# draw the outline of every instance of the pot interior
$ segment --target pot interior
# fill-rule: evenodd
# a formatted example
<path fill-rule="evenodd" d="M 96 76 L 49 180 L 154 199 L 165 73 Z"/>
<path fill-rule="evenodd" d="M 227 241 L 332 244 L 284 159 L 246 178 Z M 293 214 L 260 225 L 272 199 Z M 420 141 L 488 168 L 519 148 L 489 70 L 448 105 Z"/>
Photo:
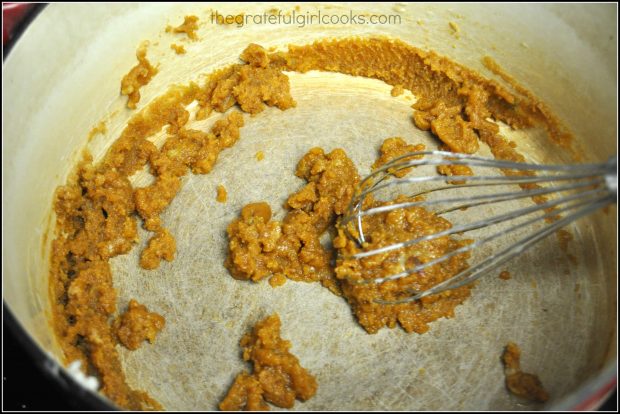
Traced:
<path fill-rule="evenodd" d="M 137 248 L 111 261 L 120 310 L 133 298 L 166 317 L 166 326 L 155 342 L 132 352 L 119 347 L 128 380 L 133 387 L 146 390 L 169 410 L 214 409 L 243 365 L 238 340 L 258 320 L 277 311 L 282 319 L 282 337 L 291 340 L 293 353 L 318 378 L 318 394 L 297 409 L 367 409 L 500 410 L 541 408 L 518 400 L 506 393 L 500 355 L 507 341 L 517 342 L 523 351 L 522 369 L 538 374 L 556 405 L 580 390 L 586 380 L 600 376 L 604 366 L 616 364 L 616 207 L 595 214 L 570 225 L 577 264 L 571 263 L 553 236 L 504 266 L 513 276 L 506 282 L 492 274 L 483 278 L 453 318 L 437 320 L 426 335 L 408 334 L 397 328 L 369 336 L 355 321 L 346 302 L 316 284 L 289 282 L 274 290 L 267 283 L 251 284 L 231 279 L 223 265 L 227 243 L 225 230 L 244 204 L 265 200 L 271 204 L 276 218 L 282 218 L 285 198 L 303 184 L 293 173 L 297 162 L 311 147 L 344 148 L 363 174 L 368 173 L 383 139 L 397 135 L 433 150 L 439 142 L 411 124 L 412 95 L 390 96 L 390 86 L 376 80 L 331 73 L 288 73 L 297 107 L 286 111 L 270 108 L 255 117 L 247 116 L 238 145 L 222 153 L 212 174 L 186 176 L 181 191 L 161 217 L 177 238 L 177 258 L 152 272 L 139 268 L 139 255 L 149 236 L 143 230 Z M 616 152 L 616 14 L 614 5 L 331 4 L 304 3 L 298 12 L 343 14 L 368 12 L 401 16 L 401 23 L 381 26 L 357 25 L 215 25 L 210 22 L 211 14 L 263 13 L 272 8 L 293 12 L 295 6 L 286 4 L 164 4 L 50 5 L 41 13 L 7 57 L 4 68 L 3 181 L 3 263 L 5 300 L 25 329 L 42 348 L 58 358 L 59 352 L 48 325 L 49 305 L 47 289 L 49 246 L 53 235 L 51 207 L 54 188 L 63 184 L 85 145 L 99 158 L 116 138 L 132 114 L 118 93 L 120 79 L 135 63 L 135 49 L 142 40 L 150 40 L 148 59 L 159 64 L 160 73 L 142 91 L 140 107 L 164 92 L 171 83 L 185 83 L 235 61 L 249 42 L 282 49 L 288 44 L 304 44 L 327 37 L 387 35 L 446 56 L 491 78 L 480 59 L 490 55 L 508 72 L 550 106 L 574 133 L 584 161 L 603 161 Z M 513 131 L 503 126 L 504 135 L 515 143 L 530 162 L 568 163 L 572 159 L 538 131 Z M 186 43 L 187 55 L 175 55 L 169 45 L 179 40 L 164 30 L 167 24 L 178 25 L 186 14 L 196 14 L 204 23 L 198 32 L 201 41 Z M 87 141 L 88 131 L 103 119 L 108 131 Z M 216 203 L 215 188 L 221 183 L 228 189 L 228 203 Z M 135 186 L 145 185 L 151 177 L 145 172 L 132 177 Z M 190 127 L 206 129 L 219 117 L 215 115 Z M 266 153 L 264 162 L 254 160 L 257 150 Z M 448 22 L 459 25 L 458 39 Z"/>

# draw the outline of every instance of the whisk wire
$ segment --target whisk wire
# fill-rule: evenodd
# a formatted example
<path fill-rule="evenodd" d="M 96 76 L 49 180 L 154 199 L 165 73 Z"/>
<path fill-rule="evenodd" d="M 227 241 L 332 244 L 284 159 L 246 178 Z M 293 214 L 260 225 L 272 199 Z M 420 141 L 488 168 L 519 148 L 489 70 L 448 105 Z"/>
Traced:
<path fill-rule="evenodd" d="M 382 278 L 356 280 L 352 283 L 359 284 L 363 284 L 382 283 L 399 279 L 423 270 L 429 267 L 443 262 L 457 255 L 469 252 L 481 246 L 502 236 L 506 233 L 527 225 L 552 217 L 567 211 L 587 205 L 597 204 L 603 202 L 609 202 L 607 196 L 602 196 L 593 201 L 589 198 L 579 200 L 578 202 L 528 220 L 496 233 L 454 250 L 434 260 L 421 264 L 397 274 Z M 474 268 L 470 268 L 464 272 L 470 271 Z M 458 274 L 451 279 L 458 278 Z M 439 234 L 435 232 L 432 236 Z"/>
<path fill-rule="evenodd" d="M 359 259 L 400 249 L 422 242 L 431 240 L 457 233 L 461 234 L 519 217 L 535 212 L 555 207 L 564 203 L 577 199 L 583 198 L 594 194 L 601 193 L 602 189 L 595 189 L 586 192 L 582 192 L 566 196 L 562 198 L 508 212 L 491 218 L 487 218 L 468 224 L 454 226 L 446 230 L 403 242 L 397 243 L 371 250 L 362 252 L 352 255 L 346 258 Z M 543 216 L 538 217 L 537 220 L 543 218 L 558 215 L 559 211 L 554 211 Z"/>
<path fill-rule="evenodd" d="M 552 165 L 538 164 L 530 164 L 484 158 L 467 154 L 454 153 L 443 151 L 421 151 L 410 153 L 397 157 L 376 170 L 363 179 L 360 184 L 360 188 L 365 189 L 368 182 L 375 182 L 375 177 L 379 175 L 390 175 L 392 171 L 425 165 L 456 165 L 490 167 L 504 169 L 527 171 L 581 171 L 589 175 L 599 174 L 603 174 L 608 171 L 608 164 L 602 164 Z M 443 179 L 444 177 L 414 177 L 412 182 L 419 182 L 420 179 L 426 180 L 431 179 Z M 439 159 L 419 158 L 431 155 L 442 157 Z M 474 177 L 468 176 L 460 178 L 469 179 L 474 179 Z M 528 178 L 531 179 L 536 179 L 536 175 Z M 512 178 L 517 179 L 520 177 L 513 177 Z M 405 180 L 410 180 L 413 178 L 409 178 Z"/>
<path fill-rule="evenodd" d="M 400 156 L 376 170 L 362 181 L 341 222 L 348 237 L 357 242 L 360 248 L 366 248 L 366 240 L 363 227 L 363 218 L 369 216 L 412 207 L 447 206 L 433 213 L 440 215 L 467 208 L 516 200 L 532 197 L 564 194 L 560 197 L 527 207 L 520 208 L 467 224 L 454 225 L 450 229 L 342 257 L 346 259 L 360 259 L 405 248 L 420 243 L 456 234 L 461 234 L 501 224 L 511 220 L 528 219 L 498 230 L 490 235 L 470 243 L 435 259 L 389 276 L 367 279 L 349 279 L 351 283 L 360 284 L 382 283 L 403 278 L 431 266 L 439 264 L 459 254 L 467 254 L 490 242 L 544 220 L 548 225 L 524 237 L 495 254 L 424 291 L 408 291 L 412 296 L 395 301 L 375 300 L 379 303 L 393 304 L 411 302 L 432 294 L 459 287 L 474 281 L 490 270 L 524 251 L 535 243 L 569 223 L 617 201 L 617 158 L 613 158 L 604 164 L 554 165 L 540 165 L 488 159 L 476 156 L 440 151 L 421 151 Z M 465 196 L 450 196 L 437 199 L 426 199 L 393 203 L 364 209 L 366 197 L 388 187 L 409 184 L 431 184 L 442 182 L 443 186 L 419 190 L 408 197 L 412 198 L 454 190 L 467 191 L 478 188 L 491 188 L 502 185 L 558 183 L 548 187 Z M 457 165 L 504 170 L 504 175 L 450 176 L 432 176 L 396 178 L 394 173 L 411 167 Z M 357 234 L 352 234 L 348 225 L 354 219 Z M 505 170 L 525 171 L 525 174 L 512 174 Z M 534 175 L 541 171 L 556 173 L 548 175 Z M 530 218 L 526 217 L 541 211 L 545 212 Z"/>
<path fill-rule="evenodd" d="M 560 175 L 544 177 L 536 176 L 452 176 L 448 177 L 441 176 L 408 177 L 410 178 L 393 179 L 381 185 L 379 183 L 390 177 L 390 173 L 386 173 L 385 177 L 358 195 L 360 199 L 360 203 L 370 194 L 388 187 L 406 184 L 420 184 L 441 181 L 467 181 L 471 183 L 465 185 L 449 187 L 443 187 L 440 189 L 454 188 L 462 188 L 478 186 L 500 185 L 513 184 L 529 184 L 551 182 L 569 180 L 575 180 L 592 177 L 597 174 L 594 172 L 584 172 L 584 173 Z M 415 194 L 422 195 L 426 193 L 441 190 L 439 189 L 428 190 Z M 443 164 L 433 164 L 436 165 L 453 165 L 447 162 Z"/>
<path fill-rule="evenodd" d="M 503 160 L 493 159 L 467 154 L 442 151 L 421 151 L 417 152 L 412 152 L 395 158 L 370 174 L 365 180 L 372 179 L 372 176 L 399 166 L 406 168 L 413 166 L 426 165 L 445 165 L 490 166 L 494 168 L 517 170 L 542 171 L 590 171 L 594 173 L 604 173 L 608 171 L 608 164 L 572 164 L 568 165 L 556 164 L 535 164 L 525 163 Z M 439 160 L 421 157 L 430 156 L 440 156 Z"/>
<path fill-rule="evenodd" d="M 482 276 L 489 270 L 504 263 L 514 257 L 520 254 L 532 245 L 571 222 L 591 213 L 611 203 L 607 196 L 594 203 L 589 202 L 581 202 L 579 205 L 589 204 L 580 210 L 559 220 L 542 230 L 520 240 L 508 248 L 467 269 L 452 277 L 422 292 L 417 292 L 413 291 L 413 296 L 399 300 L 389 301 L 377 300 L 378 303 L 391 304 L 408 303 L 445 290 L 454 289 L 473 282 Z M 473 243 L 479 245 L 491 241 L 494 237 L 490 237 L 480 242 Z M 408 271 L 407 275 L 412 273 Z"/>
<path fill-rule="evenodd" d="M 526 190 L 519 192 L 506 192 L 494 194 L 487 194 L 475 196 L 430 200 L 415 201 L 391 204 L 372 208 L 363 211 L 359 211 L 356 215 L 365 216 L 387 212 L 422 205 L 432 205 L 452 203 L 468 201 L 485 201 L 483 202 L 459 205 L 448 210 L 440 212 L 435 212 L 436 215 L 463 208 L 467 208 L 490 203 L 508 201 L 540 195 L 545 195 L 558 192 L 577 189 L 605 183 L 601 177 L 593 180 L 577 184 L 572 184 L 561 186 L 536 189 L 537 190 Z M 445 190 L 450 190 L 453 188 L 445 188 Z M 342 223 L 346 224 L 347 220 Z"/>

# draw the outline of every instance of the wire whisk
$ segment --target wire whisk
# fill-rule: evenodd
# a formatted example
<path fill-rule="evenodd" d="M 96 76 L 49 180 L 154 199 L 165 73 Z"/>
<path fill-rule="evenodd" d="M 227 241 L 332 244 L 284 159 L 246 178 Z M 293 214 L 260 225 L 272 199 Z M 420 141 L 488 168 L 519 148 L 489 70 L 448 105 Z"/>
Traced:
<path fill-rule="evenodd" d="M 601 208 L 617 202 L 617 155 L 600 164 L 544 165 L 505 161 L 464 154 L 441 151 L 425 151 L 405 154 L 386 164 L 362 180 L 340 224 L 347 238 L 354 240 L 359 248 L 357 252 L 340 258 L 347 259 L 361 259 L 398 250 L 447 236 L 458 237 L 467 234 L 473 241 L 425 263 L 418 262 L 398 273 L 380 277 L 358 278 L 347 278 L 351 284 L 379 284 L 404 278 L 446 261 L 455 256 L 480 252 L 481 259 L 453 276 L 425 290 L 410 290 L 407 296 L 401 299 L 384 301 L 377 298 L 378 303 L 394 304 L 412 302 L 428 296 L 469 284 L 566 225 Z M 364 220 L 370 216 L 413 207 L 422 207 L 441 217 L 450 217 L 452 227 L 429 234 L 380 246 L 372 246 L 364 230 Z M 431 167 L 445 166 L 458 172 L 468 167 L 475 169 L 475 175 L 444 176 L 421 171 Z M 367 203 L 369 199 L 375 200 L 382 194 L 391 202 L 379 203 Z M 501 244 L 501 250 L 491 253 L 481 250 L 491 248 Z M 403 175 L 414 167 L 421 175 Z M 396 199 L 395 194 L 407 194 L 406 199 Z M 473 214 L 465 213 L 474 206 L 478 211 Z M 483 235 L 471 237 L 479 229 Z M 498 242 L 509 239 L 505 246 Z M 480 217 L 480 208 L 485 214 Z"/>

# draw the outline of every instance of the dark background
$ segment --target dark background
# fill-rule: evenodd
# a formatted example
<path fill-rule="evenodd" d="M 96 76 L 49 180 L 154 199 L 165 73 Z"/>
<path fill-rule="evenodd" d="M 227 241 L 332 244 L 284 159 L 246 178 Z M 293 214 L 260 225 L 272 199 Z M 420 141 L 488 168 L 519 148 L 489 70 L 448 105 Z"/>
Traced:
<path fill-rule="evenodd" d="M 41 410 L 50 411 L 87 410 L 99 408 L 77 398 L 46 375 L 34 361 L 31 355 L 25 350 L 25 346 L 6 325 L 3 318 L 3 354 L 2 410 L 18 411 L 22 410 L 26 411 Z M 26 12 L 18 16 L 17 21 L 7 32 L 3 31 L 3 57 L 9 52 L 11 44 L 19 35 L 27 25 L 43 8 L 45 4 L 36 4 L 28 7 Z M 618 411 L 617 389 L 599 411 Z M 4 29 L 9 27 L 7 23 L 14 23 L 6 19 Z M 7 17 L 3 9 L 3 16 Z"/>

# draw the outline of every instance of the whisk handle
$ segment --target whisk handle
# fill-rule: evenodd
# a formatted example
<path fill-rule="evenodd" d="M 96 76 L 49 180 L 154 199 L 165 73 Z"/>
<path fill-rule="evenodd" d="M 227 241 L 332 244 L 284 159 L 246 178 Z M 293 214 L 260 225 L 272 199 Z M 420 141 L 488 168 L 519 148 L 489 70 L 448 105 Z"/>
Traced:
<path fill-rule="evenodd" d="M 607 173 L 605 174 L 605 178 L 606 184 L 609 190 L 617 201 L 617 154 L 609 159 L 607 163 L 608 169 Z"/>

